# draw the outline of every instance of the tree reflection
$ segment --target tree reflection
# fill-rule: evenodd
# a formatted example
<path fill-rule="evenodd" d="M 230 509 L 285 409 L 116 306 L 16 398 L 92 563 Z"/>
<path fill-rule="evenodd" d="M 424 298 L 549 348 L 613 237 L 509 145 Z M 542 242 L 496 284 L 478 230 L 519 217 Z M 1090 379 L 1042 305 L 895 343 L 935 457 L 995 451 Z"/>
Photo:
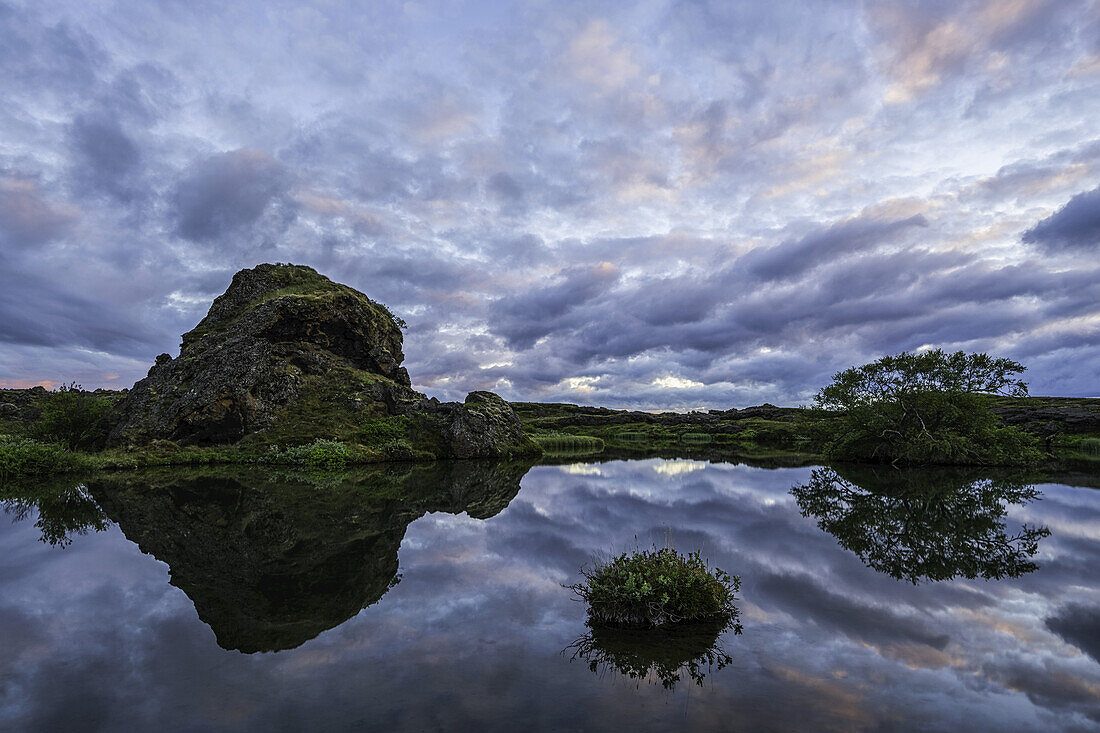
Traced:
<path fill-rule="evenodd" d="M 841 545 L 857 554 L 868 567 L 915 584 L 922 579 L 937 581 L 957 577 L 995 579 L 1020 576 L 1038 568 L 1030 558 L 1037 552 L 1039 541 L 1050 534 L 1048 528 L 1023 525 L 1013 534 L 1006 527 L 1005 518 L 1008 504 L 1026 504 L 1040 497 L 1039 490 L 1016 477 L 975 478 L 973 474 L 956 471 L 846 469 L 847 479 L 831 468 L 814 469 L 809 482 L 791 489 L 803 516 L 817 518 L 819 527 L 836 537 Z"/>
<path fill-rule="evenodd" d="M 653 630 L 637 630 L 613 628 L 589 624 L 589 632 L 578 638 L 562 652 L 573 652 L 570 661 L 578 660 L 586 662 L 593 673 L 612 671 L 632 679 L 649 681 L 671 690 L 685 675 L 700 686 L 707 674 L 721 669 L 733 662 L 732 658 L 719 643 L 720 634 L 731 628 L 734 634 L 742 634 L 742 627 L 736 615 L 728 620 Z"/>
<path fill-rule="evenodd" d="M 0 499 L 5 513 L 12 517 L 14 521 L 24 521 L 37 513 L 35 524 L 41 532 L 41 541 L 57 547 L 66 547 L 71 544 L 74 535 L 83 535 L 91 531 L 99 532 L 107 528 L 111 522 L 83 484 L 62 480 L 45 480 L 33 485 L 5 484 L 0 490 Z"/>

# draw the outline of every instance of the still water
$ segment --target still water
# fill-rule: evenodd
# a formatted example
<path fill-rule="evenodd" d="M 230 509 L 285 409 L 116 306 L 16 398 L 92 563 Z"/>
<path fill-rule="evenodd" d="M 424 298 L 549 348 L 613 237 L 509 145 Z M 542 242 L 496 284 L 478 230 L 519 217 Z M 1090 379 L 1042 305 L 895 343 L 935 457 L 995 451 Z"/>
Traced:
<path fill-rule="evenodd" d="M 162 470 L 3 490 L 8 521 L 0 522 L 0 729 L 44 731 L 505 730 L 1099 730 L 1100 718 L 1100 490 L 1070 485 L 1096 481 L 979 474 L 756 467 L 688 460 L 649 460 L 538 466 L 468 463 L 376 468 L 334 477 L 224 470 Z M 593 558 L 653 544 L 695 550 L 741 579 L 741 634 L 703 630 L 660 641 L 588 633 L 583 606 L 565 588 Z"/>

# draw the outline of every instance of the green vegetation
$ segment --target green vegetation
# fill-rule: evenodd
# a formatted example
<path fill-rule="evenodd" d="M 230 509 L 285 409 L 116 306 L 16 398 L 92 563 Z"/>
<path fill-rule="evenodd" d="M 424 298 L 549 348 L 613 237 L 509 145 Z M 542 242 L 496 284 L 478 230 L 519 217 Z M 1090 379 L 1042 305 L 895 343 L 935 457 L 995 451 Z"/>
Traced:
<path fill-rule="evenodd" d="M 345 444 L 335 441 L 319 439 L 307 445 L 297 446 L 280 449 L 276 447 L 271 448 L 258 459 L 262 463 L 294 465 L 316 470 L 336 470 L 344 467 L 352 460 L 352 452 Z"/>
<path fill-rule="evenodd" d="M 87 455 L 69 452 L 59 444 L 42 442 L 29 438 L 0 435 L 0 482 L 23 476 L 39 476 L 74 471 L 90 467 L 91 461 Z"/>
<path fill-rule="evenodd" d="M 1082 463 L 1091 469 L 1091 465 L 1100 462 L 1100 435 L 1090 434 L 1080 434 L 1078 435 L 1058 435 L 1053 440 L 1053 446 L 1057 451 L 1060 457 L 1069 462 Z"/>
<path fill-rule="evenodd" d="M 360 424 L 356 432 L 356 436 L 361 444 L 367 446 L 380 446 L 406 438 L 411 419 L 404 416 L 393 416 L 369 419 Z"/>
<path fill-rule="evenodd" d="M 772 417 L 731 413 L 671 413 L 654 415 L 555 403 L 511 403 L 529 435 L 553 455 L 555 451 L 542 436 L 567 436 L 597 438 L 603 441 L 605 454 L 623 456 L 672 456 L 735 460 L 739 457 L 765 457 L 799 465 L 819 456 L 824 433 L 820 425 L 829 418 L 823 411 L 789 408 L 769 408 L 779 414 Z"/>
<path fill-rule="evenodd" d="M 531 436 L 532 440 L 537 444 L 547 453 L 561 455 L 576 455 L 598 453 L 604 450 L 605 442 L 599 438 L 581 435 L 573 435 L 561 433 L 552 433 L 550 434 L 536 434 Z"/>
<path fill-rule="evenodd" d="M 60 443 L 70 451 L 83 450 L 96 450 L 102 448 L 109 430 L 112 405 L 110 400 L 85 391 L 78 384 L 72 383 L 60 387 L 43 399 L 40 416 L 34 427 L 35 437 L 50 442 Z"/>
<path fill-rule="evenodd" d="M 1091 437 L 1079 440 L 1076 445 L 1080 452 L 1093 456 L 1100 457 L 1100 438 Z"/>
<path fill-rule="evenodd" d="M 205 319 L 184 337 L 185 342 L 197 342 L 208 334 L 224 331 L 233 325 L 255 308 L 269 301 L 287 297 L 303 298 L 318 301 L 334 301 L 338 298 L 349 298 L 372 307 L 377 315 L 402 329 L 407 328 L 406 322 L 394 314 L 386 307 L 350 287 L 333 281 L 308 266 L 276 263 L 275 266 L 263 265 L 265 275 L 275 281 L 280 287 L 268 291 L 248 302 L 240 304 L 214 321 Z"/>
<path fill-rule="evenodd" d="M 1014 427 L 1001 427 L 982 394 L 1027 395 L 1026 383 L 1014 377 L 1026 367 L 1008 359 L 993 358 L 985 354 L 946 353 L 938 349 L 919 354 L 903 353 L 835 374 L 833 382 L 818 393 L 815 403 L 822 408 L 840 413 L 825 452 L 830 459 L 915 464 L 963 464 L 1008 465 L 1032 463 L 1040 458 L 1035 438 Z"/>
<path fill-rule="evenodd" d="M 670 548 L 654 550 L 623 553 L 610 561 L 596 564 L 593 569 L 582 571 L 583 582 L 568 587 L 588 605 L 589 622 L 594 625 L 630 628 L 651 628 L 684 622 L 701 622 L 734 619 L 738 612 L 734 603 L 741 579 L 716 568 L 712 570 L 697 551 L 685 556 Z"/>

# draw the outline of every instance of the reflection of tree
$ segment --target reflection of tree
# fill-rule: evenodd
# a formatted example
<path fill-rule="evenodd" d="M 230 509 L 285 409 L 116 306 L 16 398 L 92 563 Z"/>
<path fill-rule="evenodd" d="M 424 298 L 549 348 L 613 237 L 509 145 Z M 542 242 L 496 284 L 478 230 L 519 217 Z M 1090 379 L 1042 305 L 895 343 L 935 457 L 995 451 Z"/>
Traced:
<path fill-rule="evenodd" d="M 585 661 L 593 673 L 611 670 L 633 679 L 648 679 L 660 683 L 667 689 L 672 689 L 681 680 L 684 673 L 700 686 L 710 670 L 720 670 L 732 662 L 732 657 L 719 645 L 719 635 L 732 627 L 734 635 L 742 633 L 742 627 L 735 616 L 728 620 L 678 626 L 656 630 L 635 630 L 589 625 L 589 632 L 576 639 L 565 651 L 573 651 L 571 659 Z"/>
<path fill-rule="evenodd" d="M 921 579 L 942 580 L 958 577 L 995 579 L 1018 576 L 1035 570 L 1038 566 L 1029 559 L 1037 552 L 1039 541 L 1050 534 L 1048 528 L 1023 526 L 1013 535 L 1005 527 L 1006 505 L 1029 503 L 1041 495 L 1034 487 L 1011 477 L 974 479 L 974 475 L 956 471 L 903 471 L 887 469 L 882 475 L 872 470 L 846 471 L 854 480 L 843 478 L 833 468 L 814 469 L 809 482 L 791 489 L 804 516 L 817 518 L 819 527 L 836 537 L 842 546 L 856 553 L 869 567 L 915 584 Z"/>
<path fill-rule="evenodd" d="M 64 547 L 72 543 L 72 535 L 85 535 L 90 529 L 97 532 L 108 528 L 110 521 L 82 484 L 60 481 L 44 481 L 31 486 L 5 485 L 0 492 L 0 500 L 6 513 L 13 517 L 13 521 L 22 521 L 37 513 L 36 525 L 41 531 L 41 540 L 53 546 Z"/>

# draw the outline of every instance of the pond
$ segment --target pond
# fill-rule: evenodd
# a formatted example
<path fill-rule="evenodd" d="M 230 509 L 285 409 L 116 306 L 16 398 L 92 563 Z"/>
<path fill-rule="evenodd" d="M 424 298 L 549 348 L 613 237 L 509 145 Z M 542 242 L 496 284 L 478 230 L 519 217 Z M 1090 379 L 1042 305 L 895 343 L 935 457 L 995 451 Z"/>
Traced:
<path fill-rule="evenodd" d="M 238 468 L 147 471 L 5 489 L 7 520 L 0 528 L 0 728 L 33 731 L 513 730 L 1094 730 L 1100 727 L 1100 498 L 1094 479 L 855 468 L 767 468 L 692 460 L 653 459 L 543 465 L 460 463 L 370 468 L 336 476 L 257 472 Z M 589 630 L 584 609 L 566 588 L 595 557 L 654 545 L 701 551 L 712 564 L 742 577 L 739 605 L 743 633 L 703 628 L 657 639 Z"/>

